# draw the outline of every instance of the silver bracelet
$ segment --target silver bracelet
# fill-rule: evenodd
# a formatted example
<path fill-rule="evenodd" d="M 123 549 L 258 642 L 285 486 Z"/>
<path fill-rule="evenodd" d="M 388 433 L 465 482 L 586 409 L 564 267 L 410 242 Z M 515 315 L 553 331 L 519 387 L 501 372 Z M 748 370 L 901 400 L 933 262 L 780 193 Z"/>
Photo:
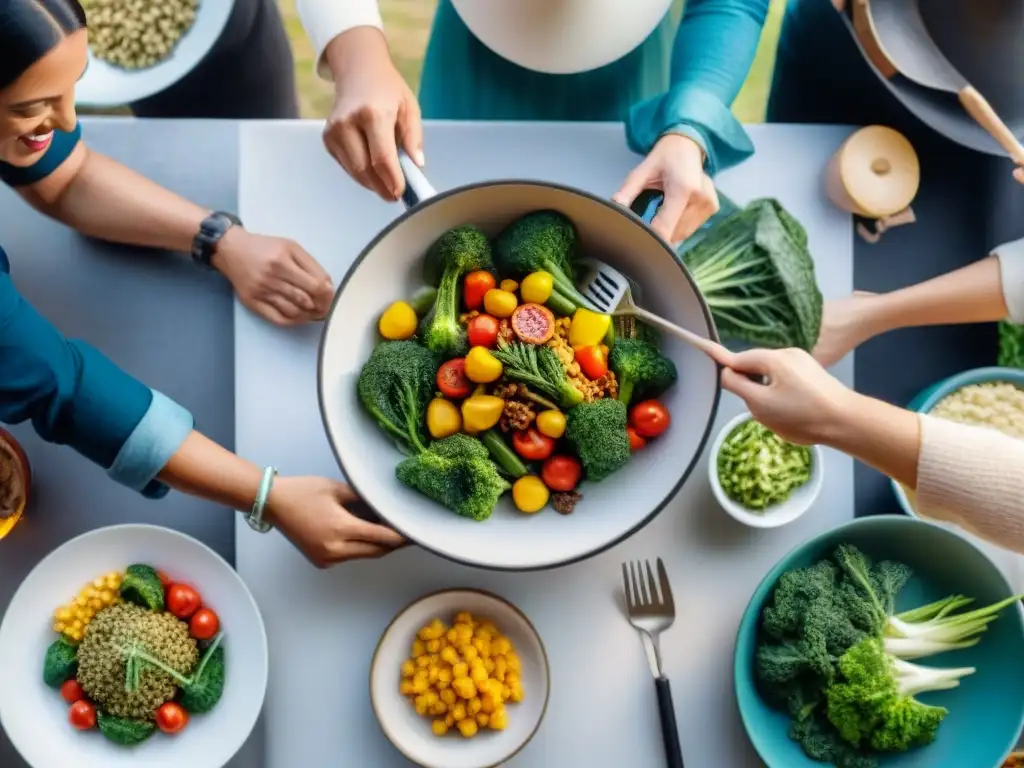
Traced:
<path fill-rule="evenodd" d="M 267 466 L 264 470 L 258 492 L 251 511 L 245 518 L 250 528 L 259 533 L 266 533 L 274 527 L 269 523 L 263 520 L 264 511 L 277 471 L 273 466 Z"/>

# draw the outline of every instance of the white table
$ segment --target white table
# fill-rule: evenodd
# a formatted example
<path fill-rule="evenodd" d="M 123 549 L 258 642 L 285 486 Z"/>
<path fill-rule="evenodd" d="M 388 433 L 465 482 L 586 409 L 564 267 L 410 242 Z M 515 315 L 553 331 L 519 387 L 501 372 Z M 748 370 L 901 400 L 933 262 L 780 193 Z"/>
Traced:
<path fill-rule="evenodd" d="M 378 637 L 395 613 L 420 594 L 441 588 L 467 585 L 491 590 L 512 600 L 532 619 L 545 641 L 552 669 L 552 692 L 546 720 L 535 739 L 508 765 L 533 768 L 570 766 L 655 767 L 664 764 L 654 689 L 640 640 L 620 612 L 620 562 L 627 558 L 664 557 L 674 588 L 679 619 L 663 639 L 664 660 L 672 683 L 687 768 L 743 768 L 760 765 L 741 728 L 732 691 L 732 657 L 735 631 L 746 602 L 765 572 L 796 543 L 853 517 L 853 468 L 851 459 L 826 450 L 825 486 L 815 510 L 785 529 L 760 532 L 737 525 L 716 507 L 707 484 L 705 457 L 683 489 L 654 522 L 623 544 L 590 560 L 552 572 L 513 574 L 471 570 L 412 547 L 378 562 L 351 564 L 324 572 L 313 570 L 278 533 L 258 537 L 238 522 L 237 565 L 261 606 L 269 634 L 272 661 L 265 715 L 268 768 L 348 766 L 387 768 L 410 765 L 386 740 L 375 722 L 368 698 L 368 667 Z M 241 144 L 240 214 L 250 228 L 298 238 L 339 281 L 355 256 L 398 211 L 357 187 L 323 154 L 318 123 L 245 124 Z M 286 473 L 340 475 L 319 421 L 316 390 L 316 350 L 319 328 L 285 331 L 271 328 L 236 306 L 236 450 Z M 483 179 L 509 177 L 556 180 L 610 196 L 637 159 L 626 150 L 620 125 L 439 124 L 427 125 L 428 174 L 437 189 Z M 852 229 L 849 217 L 832 208 L 822 193 L 821 169 L 849 130 L 837 127 L 754 126 L 749 129 L 759 152 L 751 161 L 719 178 L 722 189 L 740 204 L 756 196 L 776 196 L 807 228 L 823 292 L 830 298 L 852 291 Z M 738 400 L 724 396 L 718 425 L 741 409 Z M 847 358 L 834 372 L 852 385 L 852 359 Z"/>

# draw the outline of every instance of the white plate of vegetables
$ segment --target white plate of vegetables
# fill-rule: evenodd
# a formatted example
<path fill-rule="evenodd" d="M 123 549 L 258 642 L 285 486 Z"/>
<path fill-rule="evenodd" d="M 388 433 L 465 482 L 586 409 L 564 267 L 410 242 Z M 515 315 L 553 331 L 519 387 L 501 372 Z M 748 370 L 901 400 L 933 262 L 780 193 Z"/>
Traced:
<path fill-rule="evenodd" d="M 129 525 L 99 529 L 72 540 L 44 559 L 21 585 L 0 625 L 0 654 L 7 672 L 0 693 L 0 721 L 15 747 L 30 765 L 47 768 L 71 760 L 81 768 L 115 768 L 119 766 L 182 766 L 220 768 L 234 755 L 249 735 L 261 708 L 267 682 L 267 646 L 263 623 L 253 599 L 233 569 L 210 549 L 183 534 L 155 526 Z"/>

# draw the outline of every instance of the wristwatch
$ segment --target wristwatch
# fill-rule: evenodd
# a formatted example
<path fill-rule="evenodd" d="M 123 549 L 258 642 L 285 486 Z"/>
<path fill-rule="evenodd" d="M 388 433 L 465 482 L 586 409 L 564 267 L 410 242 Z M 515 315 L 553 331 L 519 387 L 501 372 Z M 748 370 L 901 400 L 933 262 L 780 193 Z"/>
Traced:
<path fill-rule="evenodd" d="M 238 217 L 230 213 L 218 211 L 212 213 L 201 223 L 200 228 L 193 240 L 191 251 L 191 256 L 195 263 L 207 269 L 212 269 L 211 260 L 222 237 L 232 226 L 243 225 Z"/>

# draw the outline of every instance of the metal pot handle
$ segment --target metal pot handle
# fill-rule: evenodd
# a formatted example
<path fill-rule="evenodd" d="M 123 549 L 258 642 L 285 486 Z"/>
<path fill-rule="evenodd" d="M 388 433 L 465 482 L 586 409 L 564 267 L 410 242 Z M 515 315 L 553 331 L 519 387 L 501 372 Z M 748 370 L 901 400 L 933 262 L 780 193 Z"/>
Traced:
<path fill-rule="evenodd" d="M 429 198 L 438 194 L 423 172 L 403 149 L 399 149 L 398 155 L 399 161 L 405 180 L 405 189 L 402 195 L 402 202 L 410 209 Z"/>

